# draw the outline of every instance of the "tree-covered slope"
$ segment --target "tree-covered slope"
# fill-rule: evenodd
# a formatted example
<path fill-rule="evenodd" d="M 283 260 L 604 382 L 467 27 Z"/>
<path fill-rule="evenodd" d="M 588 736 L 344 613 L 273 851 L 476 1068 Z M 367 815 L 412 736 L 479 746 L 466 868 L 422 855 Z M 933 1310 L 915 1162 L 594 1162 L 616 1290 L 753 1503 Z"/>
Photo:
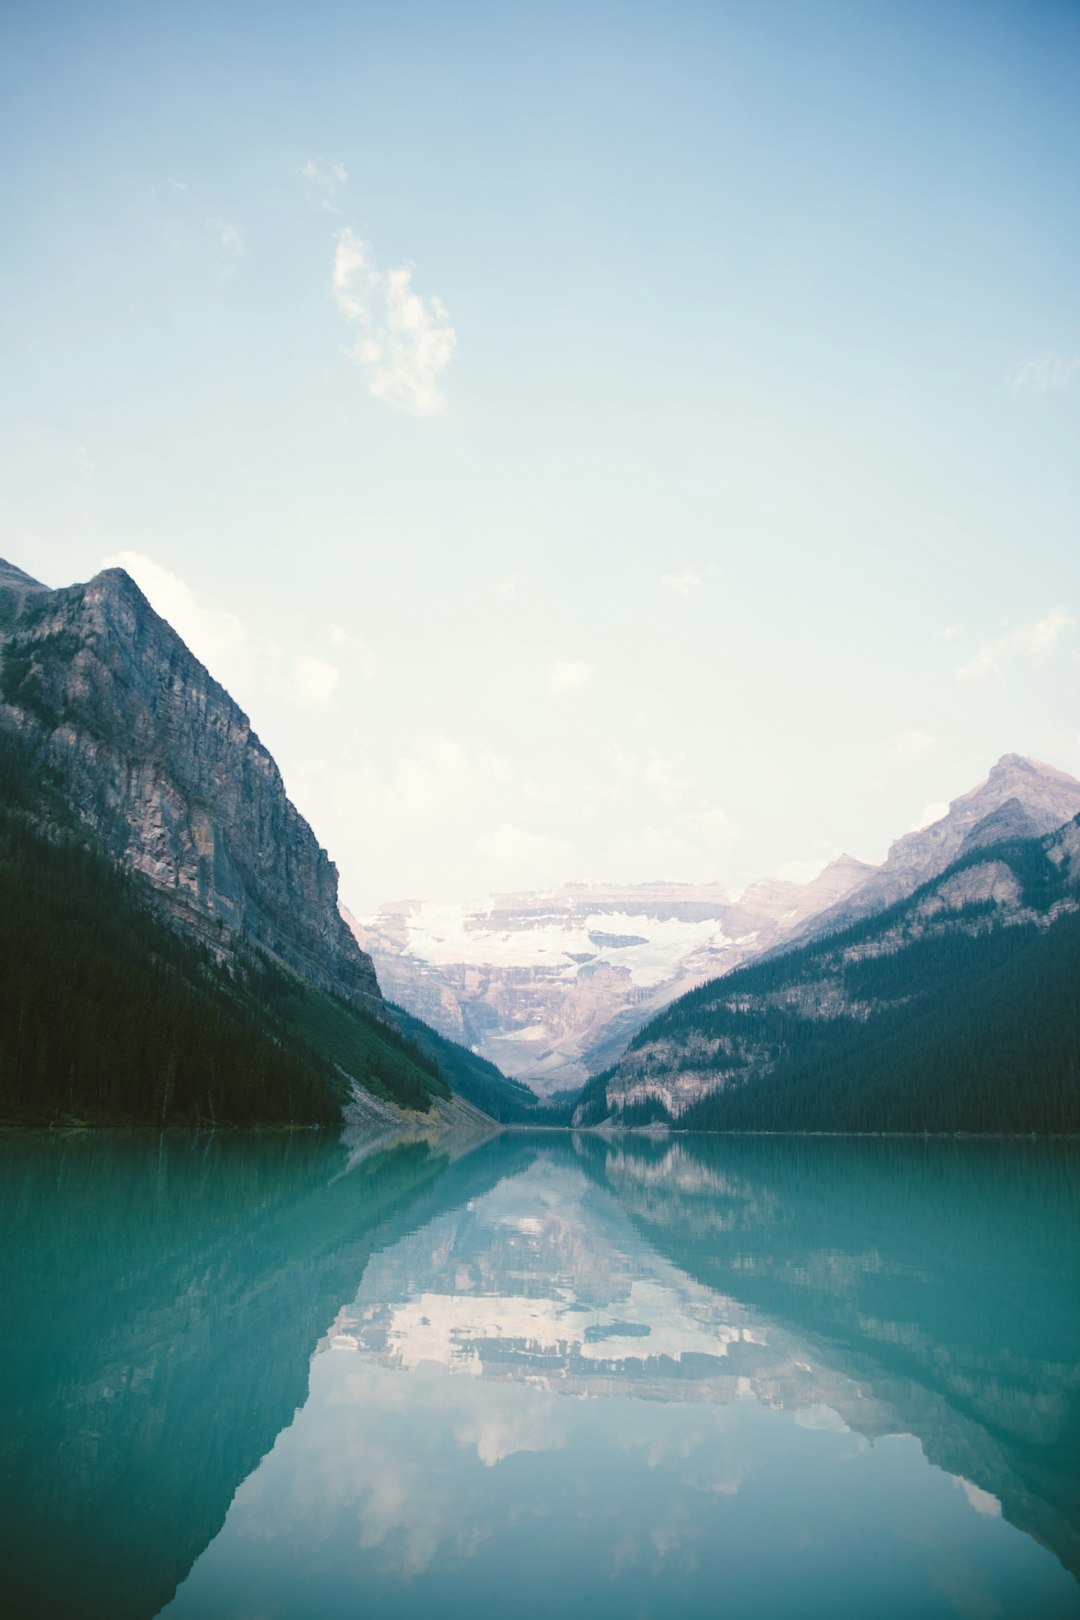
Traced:
<path fill-rule="evenodd" d="M 28 771 L 12 741 L 0 746 L 0 1118 L 43 1123 L 72 1120 L 194 1124 L 337 1123 L 352 1080 L 401 1107 L 426 1110 L 433 1096 L 450 1095 L 436 1062 L 393 1027 L 294 974 L 256 949 L 233 953 L 227 961 L 164 923 L 146 902 L 144 883 L 103 855 L 69 819 L 61 797 Z"/>
<path fill-rule="evenodd" d="M 401 1007 L 389 1003 L 389 1010 L 403 1034 L 436 1064 L 453 1091 L 500 1123 L 550 1122 L 535 1093 L 526 1085 L 505 1075 L 492 1063 L 439 1033 Z"/>
<path fill-rule="evenodd" d="M 762 962 L 697 989 L 671 1006 L 635 1038 L 622 1061 L 585 1088 L 575 1118 L 577 1123 L 674 1121 L 680 1128 L 704 1130 L 945 1131 L 1075 1132 L 1080 1123 L 1080 822 L 1047 837 L 1007 842 L 974 852 L 888 911 L 779 959 Z"/>

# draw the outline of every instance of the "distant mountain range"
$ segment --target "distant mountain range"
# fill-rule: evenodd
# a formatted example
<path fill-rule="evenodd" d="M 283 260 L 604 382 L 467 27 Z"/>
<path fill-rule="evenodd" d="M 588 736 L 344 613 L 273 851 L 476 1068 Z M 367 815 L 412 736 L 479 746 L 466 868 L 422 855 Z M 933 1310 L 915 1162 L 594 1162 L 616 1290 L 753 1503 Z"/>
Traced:
<path fill-rule="evenodd" d="M 388 994 L 448 1036 L 478 1051 L 543 1094 L 576 1088 L 618 1059 L 628 1040 L 665 1006 L 695 987 L 764 955 L 778 953 L 899 901 L 969 850 L 1005 839 L 1049 832 L 1080 812 L 1080 782 L 1048 765 L 1013 754 L 1002 757 L 984 782 L 952 803 L 941 819 L 896 841 L 879 867 L 843 855 L 807 885 L 764 879 L 733 899 L 719 884 L 567 885 L 555 891 L 499 896 L 488 908 L 438 907 L 414 900 L 383 906 L 373 919 L 348 919 Z"/>

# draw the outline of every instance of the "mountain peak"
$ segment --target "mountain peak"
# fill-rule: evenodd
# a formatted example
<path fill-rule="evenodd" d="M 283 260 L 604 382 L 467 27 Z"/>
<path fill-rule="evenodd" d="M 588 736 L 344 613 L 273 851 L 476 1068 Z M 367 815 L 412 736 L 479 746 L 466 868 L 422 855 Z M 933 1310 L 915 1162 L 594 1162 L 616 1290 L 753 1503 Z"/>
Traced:
<path fill-rule="evenodd" d="M 1018 774 L 1039 778 L 1054 782 L 1080 786 L 1075 777 L 1042 761 L 1015 753 L 1008 753 L 1001 756 L 988 774 L 988 781 L 999 782 L 1002 778 Z"/>
<path fill-rule="evenodd" d="M 31 589 L 43 590 L 47 588 L 24 571 L 5 559 L 0 558 L 0 587 L 10 587 L 23 591 Z"/>

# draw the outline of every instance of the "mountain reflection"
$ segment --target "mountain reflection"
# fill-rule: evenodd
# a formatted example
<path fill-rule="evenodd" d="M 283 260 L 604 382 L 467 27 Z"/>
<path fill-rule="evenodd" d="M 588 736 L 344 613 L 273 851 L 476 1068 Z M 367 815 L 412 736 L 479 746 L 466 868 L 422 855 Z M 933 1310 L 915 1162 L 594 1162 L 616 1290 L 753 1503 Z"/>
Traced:
<path fill-rule="evenodd" d="M 221 1525 L 233 1494 L 306 1399 L 310 1356 L 343 1297 L 354 1289 L 376 1241 L 388 1241 L 437 1210 L 442 1183 L 450 1201 L 482 1190 L 507 1167 L 481 1148 L 458 1163 L 420 1141 L 379 1152 L 319 1133 L 222 1136 L 10 1133 L 0 1134 L 0 1292 L 4 1302 L 3 1379 L 0 1383 L 0 1515 L 5 1543 L 0 1590 L 9 1614 L 139 1618 L 156 1613 Z"/>
<path fill-rule="evenodd" d="M 311 1137 L 1 1139 L 6 1321 L 3 1445 L 7 1591 L 20 1614 L 218 1616 L 355 1614 L 358 1594 L 379 1615 L 483 1614 L 512 1592 L 515 1613 L 714 1614 L 718 1582 L 740 1614 L 813 1613 L 816 1578 L 826 1613 L 1057 1614 L 1080 1610 L 1077 1588 L 1039 1546 L 1080 1570 L 1079 1155 L 1055 1144 L 615 1137 L 514 1132 L 484 1143 L 383 1149 Z"/>

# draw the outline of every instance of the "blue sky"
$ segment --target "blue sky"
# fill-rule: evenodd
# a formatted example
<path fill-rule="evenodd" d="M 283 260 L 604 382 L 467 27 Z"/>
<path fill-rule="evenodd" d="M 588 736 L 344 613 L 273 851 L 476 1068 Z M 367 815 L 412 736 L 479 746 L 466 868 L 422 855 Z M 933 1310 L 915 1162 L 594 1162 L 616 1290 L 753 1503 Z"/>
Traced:
<path fill-rule="evenodd" d="M 0 21 L 2 438 L 2 554 L 57 585 L 121 557 L 251 715 L 361 910 L 404 893 L 450 899 L 571 878 L 745 880 L 780 868 L 803 871 L 843 847 L 868 858 L 1014 748 L 1080 773 L 1080 550 L 1079 7 L 1074 4 L 799 4 L 6 7 Z"/>

